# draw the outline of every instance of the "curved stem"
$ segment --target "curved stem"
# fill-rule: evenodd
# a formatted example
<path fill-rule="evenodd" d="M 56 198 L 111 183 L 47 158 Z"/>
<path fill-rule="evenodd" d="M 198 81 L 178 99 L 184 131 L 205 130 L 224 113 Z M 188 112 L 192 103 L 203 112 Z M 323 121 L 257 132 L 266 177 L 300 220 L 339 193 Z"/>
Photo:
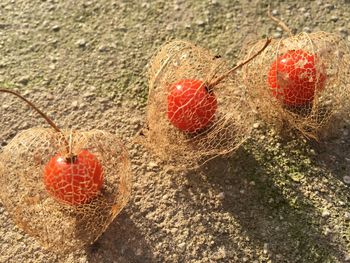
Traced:
<path fill-rule="evenodd" d="M 273 16 L 270 11 L 270 4 L 268 7 L 268 15 L 270 19 L 271 19 L 286 32 L 288 33 L 291 38 L 293 35 L 291 31 L 287 25 L 279 19 Z"/>
<path fill-rule="evenodd" d="M 228 71 L 211 82 L 207 84 L 208 89 L 212 89 L 213 87 L 217 85 L 223 80 L 226 78 L 236 70 L 241 67 L 248 63 L 263 52 L 268 45 L 270 44 L 271 40 L 272 39 L 267 38 L 265 43 L 263 47 L 255 54 L 249 58 L 233 68 Z"/>
<path fill-rule="evenodd" d="M 51 119 L 45 114 L 40 110 L 32 103 L 22 96 L 16 92 L 10 90 L 4 89 L 0 89 L 0 92 L 9 93 L 14 95 L 26 102 L 26 103 L 41 115 L 52 127 L 54 129 L 58 132 L 62 132 L 61 131 Z"/>
<path fill-rule="evenodd" d="M 55 131 L 60 133 L 63 135 L 63 133 L 62 132 L 54 122 L 44 113 L 40 110 L 31 102 L 22 96 L 18 93 L 14 91 L 6 89 L 0 89 L 0 92 L 7 93 L 14 95 L 19 98 L 25 102 L 38 113 L 44 118 L 47 122 Z M 69 148 L 69 144 L 65 137 L 63 136 L 63 138 L 67 148 L 67 152 L 70 153 Z"/>

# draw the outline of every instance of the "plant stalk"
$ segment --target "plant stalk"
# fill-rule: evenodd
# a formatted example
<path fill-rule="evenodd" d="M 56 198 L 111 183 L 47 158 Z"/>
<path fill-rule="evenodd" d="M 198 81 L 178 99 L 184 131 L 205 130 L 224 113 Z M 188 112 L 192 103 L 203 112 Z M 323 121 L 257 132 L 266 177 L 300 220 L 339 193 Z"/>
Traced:
<path fill-rule="evenodd" d="M 233 68 L 228 71 L 222 75 L 215 79 L 211 82 L 207 84 L 208 90 L 210 90 L 217 85 L 235 71 L 248 63 L 263 52 L 266 48 L 271 42 L 271 39 L 267 38 L 265 43 L 263 47 L 255 54 L 249 58 Z"/>
<path fill-rule="evenodd" d="M 42 116 L 53 129 L 57 132 L 62 134 L 63 135 L 63 139 L 66 145 L 67 149 L 67 153 L 70 154 L 69 145 L 69 144 L 65 137 L 63 133 L 53 121 L 44 113 L 39 109 L 31 102 L 18 93 L 14 91 L 6 89 L 0 89 L 0 92 L 7 93 L 14 95 L 19 98 L 25 102 L 38 113 Z"/>
<path fill-rule="evenodd" d="M 271 20 L 272 20 L 286 32 L 287 32 L 290 37 L 294 36 L 293 35 L 290 29 L 289 28 L 284 22 L 277 18 L 272 15 L 270 9 L 270 4 L 268 7 L 268 15 Z"/>

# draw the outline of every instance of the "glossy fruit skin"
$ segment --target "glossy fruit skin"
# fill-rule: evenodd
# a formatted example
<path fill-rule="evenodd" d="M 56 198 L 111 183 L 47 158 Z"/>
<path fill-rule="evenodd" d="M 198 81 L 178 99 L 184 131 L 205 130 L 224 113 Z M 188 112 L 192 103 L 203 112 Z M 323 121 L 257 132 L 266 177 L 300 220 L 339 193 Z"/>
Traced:
<path fill-rule="evenodd" d="M 214 118 L 217 107 L 217 100 L 214 94 L 207 89 L 202 81 L 191 79 L 184 79 L 170 85 L 169 92 L 167 99 L 168 106 L 167 111 L 167 116 L 170 122 L 177 128 L 184 132 L 191 133 L 195 133 L 202 130 L 208 126 Z"/>
<path fill-rule="evenodd" d="M 290 106 L 301 106 L 306 105 L 312 102 L 316 93 L 324 89 L 326 82 L 326 72 L 324 64 L 317 61 L 317 57 L 302 50 L 290 50 L 277 58 L 271 65 L 268 74 L 268 82 L 273 96 L 282 101 L 283 104 Z"/>
<path fill-rule="evenodd" d="M 51 158 L 44 169 L 44 182 L 46 190 L 57 200 L 70 205 L 79 205 L 87 203 L 93 198 L 95 197 L 100 190 L 103 184 L 103 172 L 101 164 L 93 154 L 86 150 L 83 150 L 72 159 L 68 159 L 60 154 L 58 154 Z"/>

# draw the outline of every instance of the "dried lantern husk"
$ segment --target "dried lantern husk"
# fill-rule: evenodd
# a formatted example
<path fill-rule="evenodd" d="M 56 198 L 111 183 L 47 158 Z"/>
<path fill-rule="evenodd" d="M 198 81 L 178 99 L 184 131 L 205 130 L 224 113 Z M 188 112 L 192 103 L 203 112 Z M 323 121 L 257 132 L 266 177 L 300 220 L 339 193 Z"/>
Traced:
<path fill-rule="evenodd" d="M 323 32 L 303 33 L 275 41 L 263 51 L 259 57 L 243 67 L 243 78 L 256 112 L 268 123 L 273 125 L 280 131 L 287 129 L 297 130 L 306 137 L 318 140 L 322 137 L 333 134 L 340 125 L 349 120 L 350 98 L 349 86 L 350 78 L 350 57 L 349 48 L 341 37 L 335 34 Z M 305 82 L 300 84 L 305 90 L 293 98 L 288 97 L 288 81 L 289 75 L 279 71 L 276 65 L 275 79 L 280 87 L 277 95 L 269 83 L 268 79 L 273 63 L 278 63 L 277 60 L 289 52 L 296 52 L 314 57 L 314 67 L 310 67 L 301 77 Z M 305 56 L 297 62 L 301 64 L 287 65 L 294 67 L 294 75 L 308 63 Z M 263 45 L 263 40 L 247 48 L 246 57 L 248 57 Z M 310 96 L 310 87 L 314 95 Z"/>
<path fill-rule="evenodd" d="M 130 196 L 131 188 L 131 173 L 127 153 L 120 141 L 115 135 L 101 130 L 81 131 L 64 130 L 60 133 L 52 129 L 38 128 L 31 128 L 20 133 L 6 146 L 2 150 L 0 154 L 0 199 L 12 218 L 25 232 L 34 237 L 47 249 L 61 253 L 71 252 L 94 242 L 104 231 L 126 204 Z M 87 150 L 97 158 L 103 169 L 103 186 L 93 199 L 86 203 L 75 205 L 71 205 L 60 201 L 47 191 L 43 180 L 45 167 L 51 158 L 57 154 L 65 152 L 67 139 L 69 139 L 69 146 L 71 153 L 75 154 L 83 150 Z M 84 169 L 82 166 L 76 169 Z"/>
<path fill-rule="evenodd" d="M 195 168 L 218 155 L 226 155 L 233 152 L 249 137 L 253 120 L 253 115 L 246 96 L 246 92 L 241 82 L 232 76 L 227 77 L 216 85 L 211 90 L 217 101 L 217 109 L 214 117 L 210 124 L 205 129 L 190 133 L 182 131 L 173 126 L 167 117 L 168 105 L 168 97 L 171 91 L 171 85 L 181 80 L 198 80 L 209 83 L 230 69 L 226 62 L 219 56 L 215 56 L 207 50 L 186 41 L 176 40 L 163 46 L 151 61 L 149 71 L 149 92 L 147 110 L 147 116 L 146 145 L 159 157 L 164 160 L 175 163 L 178 167 Z"/>

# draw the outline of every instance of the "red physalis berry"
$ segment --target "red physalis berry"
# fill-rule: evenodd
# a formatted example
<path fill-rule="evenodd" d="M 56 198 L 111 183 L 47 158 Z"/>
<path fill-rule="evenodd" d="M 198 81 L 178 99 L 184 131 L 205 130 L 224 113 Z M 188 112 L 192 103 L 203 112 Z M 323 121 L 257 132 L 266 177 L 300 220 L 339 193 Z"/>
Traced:
<path fill-rule="evenodd" d="M 203 81 L 192 79 L 184 79 L 170 85 L 169 94 L 167 98 L 168 104 L 167 115 L 170 122 L 177 128 L 184 132 L 193 133 L 197 132 L 205 128 L 210 124 L 214 117 L 217 109 L 217 101 L 215 96 L 212 91 L 210 91 Z"/>
<path fill-rule="evenodd" d="M 55 155 L 47 164 L 44 169 L 44 183 L 47 190 L 52 196 L 58 200 L 71 205 L 78 205 L 87 203 L 97 195 L 101 188 L 103 183 L 103 173 L 101 164 L 93 154 L 86 150 L 82 150 L 78 155 L 70 157 L 66 157 L 59 154 Z"/>
<path fill-rule="evenodd" d="M 302 50 L 290 50 L 277 58 L 271 65 L 268 74 L 268 80 L 273 96 L 282 101 L 283 104 L 290 106 L 303 106 L 313 101 L 316 92 L 323 90 L 325 86 L 326 80 L 325 66 L 319 60 L 316 55 L 314 55 Z"/>

